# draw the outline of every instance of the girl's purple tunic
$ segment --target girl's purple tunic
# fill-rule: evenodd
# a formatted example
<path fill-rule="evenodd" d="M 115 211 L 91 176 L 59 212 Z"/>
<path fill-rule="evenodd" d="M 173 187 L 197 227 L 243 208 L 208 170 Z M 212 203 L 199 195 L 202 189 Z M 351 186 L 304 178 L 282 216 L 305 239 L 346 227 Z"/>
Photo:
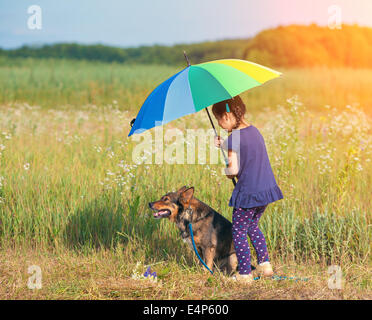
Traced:
<path fill-rule="evenodd" d="M 237 176 L 238 180 L 230 198 L 229 206 L 237 208 L 250 208 L 264 205 L 278 200 L 283 199 L 283 194 L 276 182 L 270 163 L 267 152 L 263 136 L 255 126 L 251 125 L 248 127 L 232 131 L 221 147 L 225 149 L 233 150 L 237 152 L 239 168 L 239 171 Z M 228 146 L 226 149 L 226 142 Z"/>

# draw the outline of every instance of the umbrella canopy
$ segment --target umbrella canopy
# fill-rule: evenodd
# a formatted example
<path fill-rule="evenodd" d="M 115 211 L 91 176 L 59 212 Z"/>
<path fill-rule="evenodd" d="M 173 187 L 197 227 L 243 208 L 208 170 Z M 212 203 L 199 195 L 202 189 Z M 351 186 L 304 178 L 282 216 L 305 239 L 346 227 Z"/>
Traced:
<path fill-rule="evenodd" d="M 238 59 L 222 59 L 188 66 L 171 77 L 162 83 L 152 91 L 143 104 L 136 118 L 128 136 L 130 136 L 134 133 L 140 133 L 157 125 L 162 125 L 180 117 L 197 112 L 215 103 L 228 99 L 230 99 L 246 90 L 253 88 L 281 75 L 279 72 L 255 63 Z"/>

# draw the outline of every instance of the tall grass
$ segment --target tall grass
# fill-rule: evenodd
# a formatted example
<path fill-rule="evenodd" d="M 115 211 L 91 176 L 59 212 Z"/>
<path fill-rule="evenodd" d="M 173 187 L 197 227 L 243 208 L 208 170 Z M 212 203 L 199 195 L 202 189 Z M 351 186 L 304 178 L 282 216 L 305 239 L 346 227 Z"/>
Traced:
<path fill-rule="evenodd" d="M 39 105 L 46 108 L 68 105 L 76 107 L 87 104 L 94 104 L 99 105 L 111 103 L 115 98 L 125 110 L 137 108 L 141 100 L 147 95 L 150 88 L 168 78 L 176 69 L 171 67 L 163 66 L 127 65 L 80 61 L 58 60 L 16 59 L 9 59 L 0 58 L 0 103 L 19 102 L 26 102 L 32 105 Z"/>
<path fill-rule="evenodd" d="M 154 87 L 177 72 L 179 68 L 161 65 L 130 65 L 114 63 L 110 64 L 106 63 L 67 60 L 15 59 L 0 57 L 0 103 L 4 104 L 24 102 L 46 108 L 56 108 L 60 109 L 64 106 L 78 108 L 83 105 L 92 104 L 99 106 L 111 104 L 113 100 L 117 101 L 121 110 L 129 110 L 135 112 Z M 280 69 L 283 73 L 281 78 L 266 84 L 264 88 L 256 88 L 246 92 L 242 96 L 253 112 L 268 108 L 274 108 L 278 104 L 283 104 L 283 97 L 289 97 L 298 94 L 310 110 L 322 111 L 325 104 L 344 111 L 346 105 L 358 106 L 366 113 L 372 116 L 372 97 L 369 93 L 370 84 L 372 80 L 372 69 L 351 69 L 343 68 L 337 69 L 315 68 L 312 69 Z"/>
<path fill-rule="evenodd" d="M 135 115 L 132 111 L 120 110 L 116 103 L 101 106 L 83 105 L 78 108 L 50 109 L 19 103 L 11 106 L 3 105 L 0 110 L 0 240 L 3 247 L 11 245 L 19 246 L 36 245 L 40 247 L 83 250 L 87 248 L 114 248 L 119 244 L 124 245 L 131 253 L 131 259 L 142 258 L 159 260 L 171 257 L 191 261 L 191 255 L 187 253 L 175 226 L 166 220 L 154 220 L 148 208 L 148 202 L 157 199 L 165 193 L 187 185 L 195 187 L 197 197 L 231 220 L 232 208 L 227 206 L 233 185 L 221 173 L 223 162 L 217 165 L 157 164 L 135 164 L 132 159 L 132 151 L 137 142 L 127 138 L 129 122 Z M 306 108 L 296 96 L 274 109 L 247 113 L 247 120 L 259 128 L 265 139 L 273 170 L 284 195 L 284 199 L 269 205 L 262 219 L 261 225 L 268 242 L 270 254 L 283 258 L 317 261 L 322 260 L 334 262 L 346 259 L 362 263 L 369 259 L 371 244 L 371 213 L 370 190 L 372 173 L 371 120 L 359 109 L 350 106 L 341 112 L 334 108 L 324 106 L 323 113 L 316 113 Z M 164 125 L 164 130 L 171 128 L 210 128 L 205 114 L 197 113 Z M 154 72 L 155 68 L 149 68 L 149 73 Z M 142 76 L 148 78 L 146 71 Z"/>

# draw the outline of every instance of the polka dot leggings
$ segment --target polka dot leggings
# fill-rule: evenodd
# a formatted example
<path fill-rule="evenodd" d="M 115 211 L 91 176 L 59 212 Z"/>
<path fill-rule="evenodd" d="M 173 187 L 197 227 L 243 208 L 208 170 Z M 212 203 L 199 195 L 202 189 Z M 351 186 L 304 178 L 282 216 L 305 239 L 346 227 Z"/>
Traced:
<path fill-rule="evenodd" d="M 258 222 L 263 213 L 268 205 L 263 206 L 261 206 L 250 208 L 234 208 L 232 218 L 232 233 L 234 245 L 238 260 L 239 266 L 239 274 L 247 274 L 251 273 L 251 257 L 250 250 L 247 238 L 247 233 L 257 254 L 258 264 L 265 262 L 269 260 L 266 242 L 263 234 L 258 226 Z"/>

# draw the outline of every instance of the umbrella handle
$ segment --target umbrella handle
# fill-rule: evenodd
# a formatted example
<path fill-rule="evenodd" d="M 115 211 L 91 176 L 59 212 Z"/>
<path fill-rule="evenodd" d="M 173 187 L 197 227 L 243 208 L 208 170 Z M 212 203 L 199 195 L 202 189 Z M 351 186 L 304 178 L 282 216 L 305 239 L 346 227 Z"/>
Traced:
<path fill-rule="evenodd" d="M 218 136 L 213 122 L 211 118 L 210 114 L 208 110 L 208 107 L 205 108 L 205 109 L 207 113 L 212 126 L 215 133 L 215 136 Z M 226 155 L 222 147 L 221 149 L 225 162 L 227 168 L 228 166 L 228 160 Z M 236 179 L 234 178 L 233 177 L 232 181 L 235 187 L 236 183 Z"/>
<path fill-rule="evenodd" d="M 208 109 L 208 107 L 205 108 L 205 109 L 208 115 L 210 121 L 215 133 L 215 136 L 217 136 L 217 132 L 215 128 L 214 124 L 210 116 Z M 224 152 L 223 148 L 221 148 L 223 156 L 225 161 L 226 167 L 228 167 L 228 160 Z M 184 55 L 185 58 L 189 68 L 190 65 L 190 62 L 187 55 L 185 51 L 183 51 Z M 235 187 L 236 183 L 236 179 L 234 178 L 233 177 L 232 181 Z"/>

